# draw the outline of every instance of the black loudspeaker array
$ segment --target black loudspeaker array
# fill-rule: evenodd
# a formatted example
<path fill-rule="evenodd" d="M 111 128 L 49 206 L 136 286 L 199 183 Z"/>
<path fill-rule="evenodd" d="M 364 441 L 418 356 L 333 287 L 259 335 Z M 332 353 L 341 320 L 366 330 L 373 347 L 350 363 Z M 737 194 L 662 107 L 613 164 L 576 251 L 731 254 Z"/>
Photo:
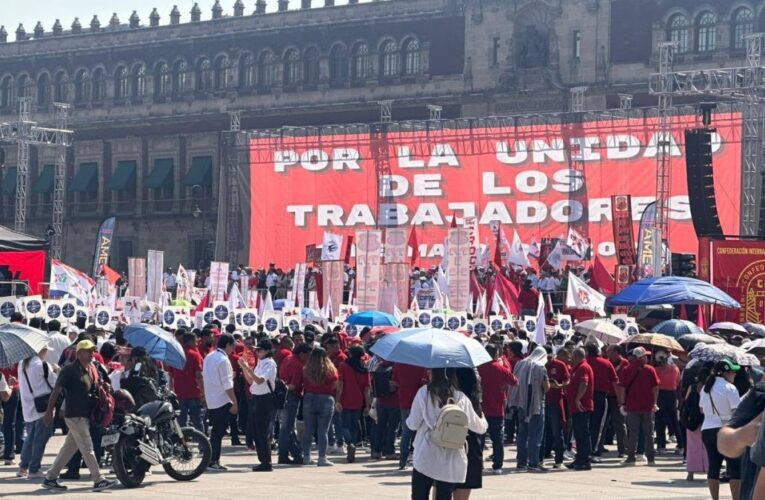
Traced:
<path fill-rule="evenodd" d="M 713 171 L 711 137 L 715 129 L 707 128 L 685 130 L 686 167 L 688 191 L 690 206 L 694 228 L 697 236 L 702 237 L 722 238 L 723 234 L 719 219 L 715 195 Z"/>

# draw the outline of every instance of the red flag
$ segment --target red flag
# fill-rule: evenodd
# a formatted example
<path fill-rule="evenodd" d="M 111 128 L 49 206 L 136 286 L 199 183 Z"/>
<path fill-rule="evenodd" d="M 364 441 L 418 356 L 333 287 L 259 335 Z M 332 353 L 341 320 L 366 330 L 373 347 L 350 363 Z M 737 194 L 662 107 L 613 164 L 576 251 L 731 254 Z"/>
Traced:
<path fill-rule="evenodd" d="M 346 249 L 344 261 L 346 265 L 349 265 L 351 256 L 351 252 L 354 236 L 352 235 L 348 235 L 346 241 Z"/>
<path fill-rule="evenodd" d="M 706 306 L 698 305 L 697 308 L 697 324 L 703 331 L 707 331 L 707 324 L 705 312 Z"/>
<path fill-rule="evenodd" d="M 105 276 L 110 285 L 115 286 L 116 282 L 120 278 L 120 274 L 105 264 L 102 264 L 101 269 L 101 275 Z"/>
<path fill-rule="evenodd" d="M 595 256 L 591 271 L 591 275 L 589 285 L 593 288 L 605 294 L 610 295 L 615 294 L 615 281 L 613 276 L 611 275 L 597 256 Z"/>
<path fill-rule="evenodd" d="M 501 225 L 498 225 L 497 232 L 496 244 L 494 258 L 494 262 L 496 266 L 500 269 L 502 268 L 502 263 L 501 240 L 501 236 L 502 232 Z"/>
<path fill-rule="evenodd" d="M 519 292 L 516 286 L 506 277 L 500 272 L 496 273 L 495 288 L 500 297 L 505 303 L 511 314 L 518 316 L 520 313 L 519 296 Z"/>
<path fill-rule="evenodd" d="M 407 242 L 408 247 L 412 247 L 412 252 L 411 261 L 410 265 L 414 266 L 414 265 L 417 260 L 419 256 L 418 239 L 417 240 L 416 227 L 413 225 Z"/>
<path fill-rule="evenodd" d="M 450 228 L 457 228 L 456 214 L 453 211 L 452 218 Z"/>
<path fill-rule="evenodd" d="M 680 311 L 680 319 L 685 320 L 687 320 L 688 319 L 687 312 L 685 305 L 686 304 L 681 304 Z"/>
<path fill-rule="evenodd" d="M 195 308 L 192 313 L 192 316 L 202 312 L 205 308 L 209 307 L 209 292 L 204 295 L 204 296 L 200 302 Z"/>

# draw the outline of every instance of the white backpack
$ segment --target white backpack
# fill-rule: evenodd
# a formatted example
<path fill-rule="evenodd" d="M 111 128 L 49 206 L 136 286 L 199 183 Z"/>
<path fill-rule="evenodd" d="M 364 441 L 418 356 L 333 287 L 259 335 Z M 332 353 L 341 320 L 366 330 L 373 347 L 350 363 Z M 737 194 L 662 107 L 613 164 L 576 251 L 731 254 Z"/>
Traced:
<path fill-rule="evenodd" d="M 464 410 L 456 404 L 453 398 L 449 398 L 446 403 L 441 409 L 434 428 L 430 432 L 431 441 L 438 446 L 449 449 L 462 449 L 465 445 L 468 432 L 468 417 Z"/>

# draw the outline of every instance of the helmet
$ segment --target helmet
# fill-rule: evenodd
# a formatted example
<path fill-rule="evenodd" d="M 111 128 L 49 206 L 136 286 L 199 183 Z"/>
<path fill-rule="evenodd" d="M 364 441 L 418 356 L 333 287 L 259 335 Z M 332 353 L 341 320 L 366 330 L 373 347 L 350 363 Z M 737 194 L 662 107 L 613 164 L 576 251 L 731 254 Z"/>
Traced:
<path fill-rule="evenodd" d="M 133 412 L 135 408 L 135 402 L 133 396 L 126 389 L 120 389 L 114 392 L 115 408 L 115 412 L 125 414 Z"/>

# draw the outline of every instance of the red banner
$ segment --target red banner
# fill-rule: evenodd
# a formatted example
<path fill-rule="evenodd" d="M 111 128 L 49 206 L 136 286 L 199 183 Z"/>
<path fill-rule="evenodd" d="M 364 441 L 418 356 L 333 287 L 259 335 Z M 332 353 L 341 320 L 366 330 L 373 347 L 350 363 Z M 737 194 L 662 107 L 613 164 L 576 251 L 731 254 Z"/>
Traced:
<path fill-rule="evenodd" d="M 0 268 L 3 272 L 4 276 L 0 277 L 1 281 L 9 281 L 14 279 L 28 282 L 29 286 L 29 295 L 41 294 L 40 284 L 45 278 L 46 252 L 41 250 L 37 251 L 14 251 L 0 252 Z M 4 266 L 7 266 L 7 275 L 5 272 Z"/>
<path fill-rule="evenodd" d="M 712 283 L 727 293 L 741 304 L 741 310 L 714 307 L 714 321 L 732 321 L 738 323 L 750 322 L 762 323 L 765 318 L 765 242 L 757 241 L 724 241 L 712 240 L 711 245 L 711 267 Z"/>
<path fill-rule="evenodd" d="M 633 224 L 639 219 L 646 205 L 655 200 L 656 182 L 657 125 L 655 118 L 587 121 L 576 138 L 555 125 L 456 128 L 425 131 L 402 127 L 386 134 L 391 175 L 378 180 L 369 134 L 328 134 L 264 137 L 251 139 L 250 234 L 263 235 L 250 241 L 250 264 L 255 267 L 271 261 L 289 267 L 303 260 L 305 246 L 321 240 L 324 230 L 345 234 L 380 226 L 417 227 L 420 256 L 431 261 L 443 255 L 443 244 L 453 213 L 458 219 L 477 217 L 481 243 L 491 243 L 489 224 L 495 220 L 507 231 L 517 230 L 523 242 L 566 236 L 569 224 L 585 218 L 595 254 L 611 269 L 616 263 L 616 246 L 613 240 L 611 194 L 630 193 Z M 725 233 L 738 234 L 741 178 L 741 114 L 715 114 L 716 133 L 713 137 L 714 180 L 720 219 Z M 691 220 L 684 160 L 684 129 L 699 126 L 695 116 L 674 117 L 669 149 L 672 159 L 669 207 L 669 236 L 671 251 L 696 253 L 697 241 Z M 584 164 L 584 174 L 570 168 L 568 155 L 573 149 Z M 378 191 L 383 195 L 378 211 Z"/>
<path fill-rule="evenodd" d="M 612 218 L 614 242 L 616 250 L 616 257 L 618 265 L 623 265 L 632 266 L 636 264 L 636 253 L 632 217 L 631 195 L 613 195 L 611 199 Z"/>

